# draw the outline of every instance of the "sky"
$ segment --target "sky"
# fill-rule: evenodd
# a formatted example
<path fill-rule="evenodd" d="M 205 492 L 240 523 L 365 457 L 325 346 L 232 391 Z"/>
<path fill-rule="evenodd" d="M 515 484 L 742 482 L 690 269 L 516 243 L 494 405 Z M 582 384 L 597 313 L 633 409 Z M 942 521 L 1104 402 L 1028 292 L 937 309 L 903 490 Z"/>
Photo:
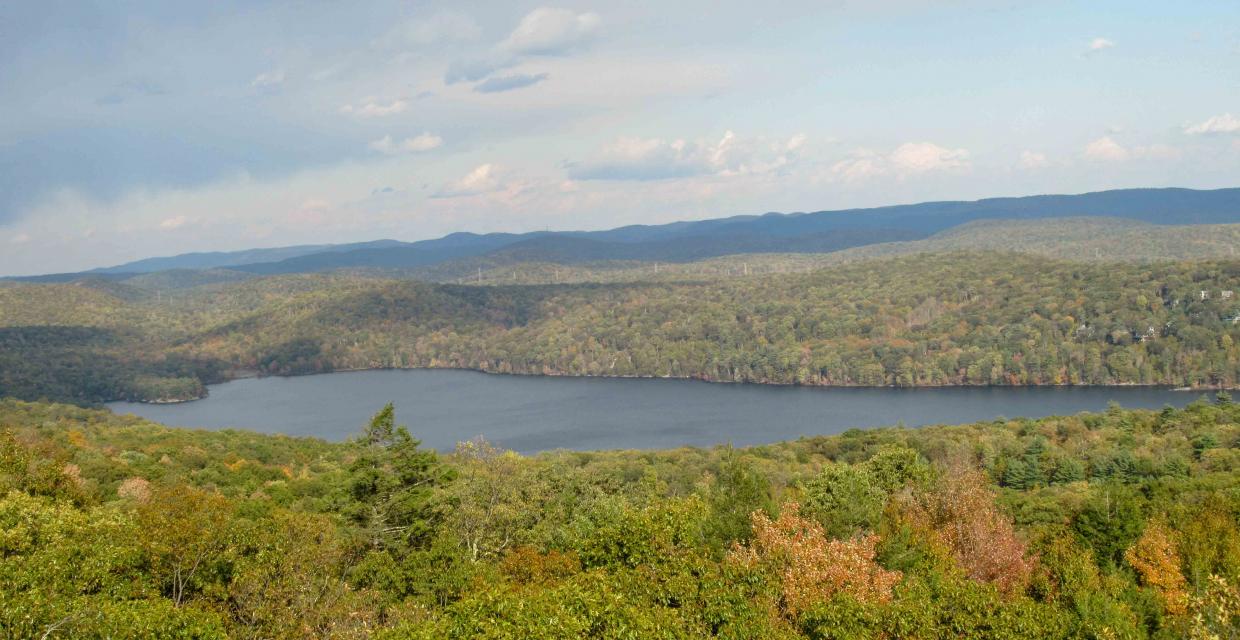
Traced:
<path fill-rule="evenodd" d="M 1240 187 L 1240 1 L 818 0 L 811 2 L 396 2 L 213 2 L 20 0 L 0 4 L 0 275 L 73 271 L 175 253 L 389 238 L 414 241 L 456 232 L 592 229 L 775 211 L 814 211 L 936 200 L 1161 186 Z"/>

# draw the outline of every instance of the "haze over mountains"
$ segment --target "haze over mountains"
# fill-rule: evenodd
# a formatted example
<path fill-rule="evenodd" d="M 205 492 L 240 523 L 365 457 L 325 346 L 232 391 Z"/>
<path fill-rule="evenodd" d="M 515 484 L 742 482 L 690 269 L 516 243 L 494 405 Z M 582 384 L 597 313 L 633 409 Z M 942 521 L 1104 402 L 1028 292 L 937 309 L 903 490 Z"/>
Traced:
<path fill-rule="evenodd" d="M 533 262 L 572 264 L 607 261 L 648 261 L 685 262 L 733 254 L 762 253 L 824 253 L 883 243 L 921 240 L 942 231 L 980 220 L 1033 220 L 1067 217 L 1108 217 L 1161 225 L 1227 224 L 1240 222 L 1240 188 L 1201 190 L 1170 188 L 1116 190 L 1073 195 L 1045 195 L 960 202 L 933 202 L 866 209 L 783 214 L 772 213 L 644 226 L 629 226 L 603 231 L 583 231 L 475 234 L 458 232 L 438 239 L 410 242 L 387 240 L 331 245 L 306 245 L 230 252 L 198 253 L 147 259 L 86 272 L 19 278 L 32 281 L 68 281 L 92 275 L 118 280 L 169 270 L 227 270 L 233 274 L 222 278 L 328 271 L 338 269 L 419 269 L 472 258 L 485 258 L 488 265 Z M 204 273 L 198 280 L 216 277 Z"/>

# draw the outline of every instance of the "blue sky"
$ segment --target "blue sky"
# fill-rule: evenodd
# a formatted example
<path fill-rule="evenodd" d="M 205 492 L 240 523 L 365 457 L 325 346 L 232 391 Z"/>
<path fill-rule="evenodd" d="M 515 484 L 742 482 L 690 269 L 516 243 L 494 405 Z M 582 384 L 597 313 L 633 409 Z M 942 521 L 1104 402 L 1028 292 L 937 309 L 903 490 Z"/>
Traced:
<path fill-rule="evenodd" d="M 985 0 L 821 0 L 762 4 L 718 2 L 533 3 L 403 2 L 314 3 L 20 2 L 0 5 L 0 275 L 73 270 L 186 251 L 391 238 L 415 240 L 461 230 L 589 229 L 770 211 L 805 211 L 920 201 L 1145 186 L 1240 187 L 1240 2 L 1117 2 Z"/>

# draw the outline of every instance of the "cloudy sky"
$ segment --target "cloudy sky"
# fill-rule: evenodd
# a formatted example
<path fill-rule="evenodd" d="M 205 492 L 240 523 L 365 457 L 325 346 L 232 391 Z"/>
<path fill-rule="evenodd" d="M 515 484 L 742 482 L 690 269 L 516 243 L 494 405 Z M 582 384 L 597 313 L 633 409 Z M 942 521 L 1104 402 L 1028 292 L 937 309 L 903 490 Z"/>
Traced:
<path fill-rule="evenodd" d="M 806 211 L 921 201 L 1142 186 L 1240 187 L 1240 1 L 1124 1 L 986 0 L 818 0 L 807 2 L 476 3 L 472 2 L 68 2 L 21 0 L 0 6 L 0 275 L 74 270 L 181 252 L 389 238 L 416 240 L 452 232 L 587 229 L 771 211 Z"/>

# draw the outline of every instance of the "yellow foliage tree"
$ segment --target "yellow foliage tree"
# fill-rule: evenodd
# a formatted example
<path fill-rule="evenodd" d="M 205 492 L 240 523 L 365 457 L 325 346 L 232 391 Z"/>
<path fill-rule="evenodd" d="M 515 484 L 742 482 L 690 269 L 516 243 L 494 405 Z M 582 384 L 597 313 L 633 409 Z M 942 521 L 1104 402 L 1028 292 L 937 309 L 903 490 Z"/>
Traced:
<path fill-rule="evenodd" d="M 1161 523 L 1155 523 L 1146 527 L 1145 531 L 1124 554 L 1126 561 L 1137 571 L 1142 583 L 1155 589 L 1163 598 L 1166 611 L 1174 616 L 1187 613 L 1188 601 L 1187 582 L 1181 570 L 1182 563 L 1174 532 Z"/>

